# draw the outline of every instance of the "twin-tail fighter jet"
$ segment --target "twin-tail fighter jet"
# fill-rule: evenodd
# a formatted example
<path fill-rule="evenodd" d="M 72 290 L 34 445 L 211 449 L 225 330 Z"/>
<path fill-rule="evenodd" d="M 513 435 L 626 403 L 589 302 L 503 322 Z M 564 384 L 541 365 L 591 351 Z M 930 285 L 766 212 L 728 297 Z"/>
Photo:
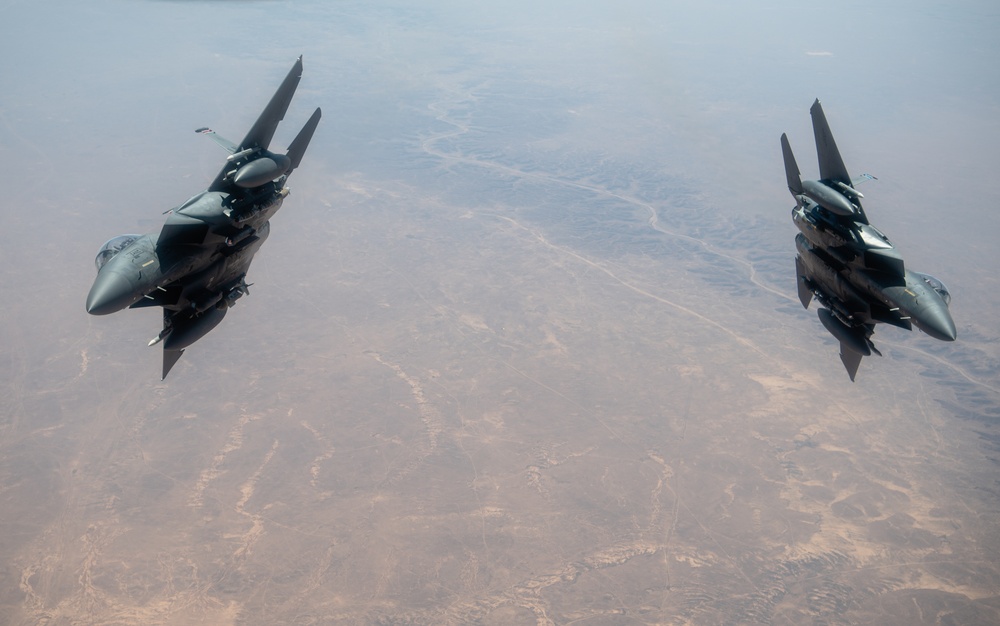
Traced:
<path fill-rule="evenodd" d="M 207 128 L 197 129 L 230 152 L 223 167 L 209 188 L 172 210 L 159 234 L 123 235 L 111 239 L 100 248 L 95 261 L 98 273 L 85 304 L 89 313 L 103 316 L 126 308 L 163 307 L 163 327 L 148 345 L 163 344 L 162 378 L 166 377 L 185 349 L 216 327 L 239 298 L 250 293 L 246 277 L 252 258 L 269 234 L 269 221 L 290 191 L 285 185 L 289 175 L 298 167 L 322 115 L 318 107 L 282 155 L 269 151 L 271 140 L 290 103 L 302 75 L 302 60 L 300 56 L 254 125 L 238 145 L 224 139 Z"/>
<path fill-rule="evenodd" d="M 810 109 L 819 161 L 820 179 L 803 181 L 786 135 L 782 133 L 781 142 L 788 187 L 796 202 L 791 218 L 801 232 L 795 238 L 798 297 L 806 309 L 815 296 L 821 306 L 818 312 L 821 323 L 840 343 L 840 357 L 853 382 L 864 355 L 880 354 L 871 340 L 876 323 L 884 323 L 910 330 L 914 325 L 937 340 L 952 341 L 956 339 L 956 326 L 949 312 L 950 294 L 941 281 L 927 274 L 918 273 L 905 268 L 903 258 L 886 236 L 870 224 L 861 203 L 862 195 L 855 187 L 857 183 L 874 177 L 863 175 L 851 180 L 833 137 L 820 102 L 816 100 Z"/>

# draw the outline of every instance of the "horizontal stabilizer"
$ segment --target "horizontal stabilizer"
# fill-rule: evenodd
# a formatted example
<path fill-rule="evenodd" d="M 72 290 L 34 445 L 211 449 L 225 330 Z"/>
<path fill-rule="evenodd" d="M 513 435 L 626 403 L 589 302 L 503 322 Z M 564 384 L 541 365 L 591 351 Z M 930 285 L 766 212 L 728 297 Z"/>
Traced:
<path fill-rule="evenodd" d="M 291 162 L 289 173 L 298 167 L 303 156 L 308 146 L 322 115 L 321 110 L 318 106 L 317 108 L 290 145 L 286 154 Z"/>
<path fill-rule="evenodd" d="M 852 186 L 856 187 L 858 185 L 869 180 L 878 180 L 878 178 L 870 174 L 866 173 L 862 173 L 854 178 L 851 182 Z"/>
<path fill-rule="evenodd" d="M 206 136 L 225 149 L 231 154 L 235 153 L 237 150 L 237 146 L 232 142 L 215 133 L 215 131 L 206 127 L 195 129 L 195 132 Z"/>

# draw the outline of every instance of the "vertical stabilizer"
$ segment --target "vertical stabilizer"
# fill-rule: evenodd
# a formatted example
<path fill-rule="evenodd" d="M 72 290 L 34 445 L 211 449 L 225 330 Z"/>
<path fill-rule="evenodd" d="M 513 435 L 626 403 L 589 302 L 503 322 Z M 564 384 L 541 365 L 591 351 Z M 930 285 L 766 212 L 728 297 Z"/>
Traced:
<path fill-rule="evenodd" d="M 300 55 L 271 99 L 250 130 L 239 145 L 226 148 L 234 153 L 229 160 L 236 156 L 244 157 L 250 154 L 267 150 L 278 125 L 283 119 L 293 97 L 302 75 L 302 58 Z M 209 187 L 208 191 L 222 191 L 234 181 L 228 177 L 237 172 L 228 159 L 226 164 Z M 257 157 L 250 156 L 250 161 Z"/>
<path fill-rule="evenodd" d="M 781 134 L 781 144 L 788 188 L 793 195 L 801 195 L 803 191 L 800 172 L 796 162 L 786 134 Z"/>
<path fill-rule="evenodd" d="M 253 126 L 238 147 L 238 150 L 253 148 L 268 149 L 271 140 L 279 123 L 284 117 L 301 78 L 302 72 L 302 57 L 300 56 L 287 75 Z"/>
<path fill-rule="evenodd" d="M 308 146 L 321 117 L 321 109 L 318 107 L 290 145 L 286 154 L 292 162 L 288 173 L 297 168 Z"/>
<path fill-rule="evenodd" d="M 820 172 L 820 179 L 826 181 L 835 181 L 851 187 L 852 182 L 832 134 L 820 101 L 816 99 L 810 110 L 812 118 Z"/>

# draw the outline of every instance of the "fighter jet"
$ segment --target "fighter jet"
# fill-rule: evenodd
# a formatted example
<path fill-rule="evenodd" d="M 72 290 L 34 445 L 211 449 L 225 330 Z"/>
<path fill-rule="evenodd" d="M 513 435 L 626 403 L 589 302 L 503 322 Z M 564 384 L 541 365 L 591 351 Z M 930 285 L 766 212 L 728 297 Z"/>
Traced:
<path fill-rule="evenodd" d="M 289 191 L 285 185 L 289 175 L 297 168 L 321 118 L 321 109 L 317 108 L 282 155 L 268 151 L 271 140 L 290 103 L 303 72 L 301 55 L 244 139 L 236 145 L 206 128 L 196 129 L 229 151 L 223 168 L 208 188 L 172 210 L 159 233 L 115 236 L 101 247 L 95 260 L 98 274 L 86 300 L 86 309 L 92 315 L 106 315 L 126 308 L 163 307 L 163 328 L 148 344 L 163 343 L 162 379 L 166 376 L 187 348 L 218 325 L 231 307 L 250 290 L 246 278 L 252 259 L 269 234 L 269 220 L 281 206 Z"/>
<path fill-rule="evenodd" d="M 786 135 L 782 133 L 781 142 L 788 188 L 797 202 L 791 213 L 793 221 L 801 232 L 795 238 L 797 253 L 795 260 L 799 300 L 807 310 L 814 296 L 819 303 L 818 315 L 822 324 L 840 343 L 840 357 L 853 382 L 863 357 L 880 353 L 871 340 L 876 324 L 883 323 L 910 330 L 913 325 L 934 338 L 946 341 L 956 340 L 956 327 L 948 309 L 952 297 L 942 282 L 932 276 L 907 270 L 902 257 L 887 237 L 870 224 L 861 202 L 863 195 L 855 188 L 858 183 L 875 178 L 865 173 L 853 180 L 848 173 L 833 137 L 820 102 L 816 100 L 810 109 L 819 163 L 820 179 L 803 181 Z"/>

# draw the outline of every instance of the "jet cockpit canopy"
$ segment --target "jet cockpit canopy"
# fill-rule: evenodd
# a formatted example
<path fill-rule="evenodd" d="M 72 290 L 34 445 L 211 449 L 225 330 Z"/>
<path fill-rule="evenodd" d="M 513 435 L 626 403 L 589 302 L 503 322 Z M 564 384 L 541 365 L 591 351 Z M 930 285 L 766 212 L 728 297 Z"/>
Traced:
<path fill-rule="evenodd" d="M 132 234 L 126 234 L 117 236 L 107 241 L 100 249 L 95 259 L 95 265 L 99 273 L 103 266 L 115 256 L 135 242 L 142 235 Z"/>
<path fill-rule="evenodd" d="M 929 274 L 917 273 L 921 280 L 922 280 L 940 295 L 946 304 L 950 305 L 951 299 L 951 294 L 943 283 L 943 282 Z"/>

